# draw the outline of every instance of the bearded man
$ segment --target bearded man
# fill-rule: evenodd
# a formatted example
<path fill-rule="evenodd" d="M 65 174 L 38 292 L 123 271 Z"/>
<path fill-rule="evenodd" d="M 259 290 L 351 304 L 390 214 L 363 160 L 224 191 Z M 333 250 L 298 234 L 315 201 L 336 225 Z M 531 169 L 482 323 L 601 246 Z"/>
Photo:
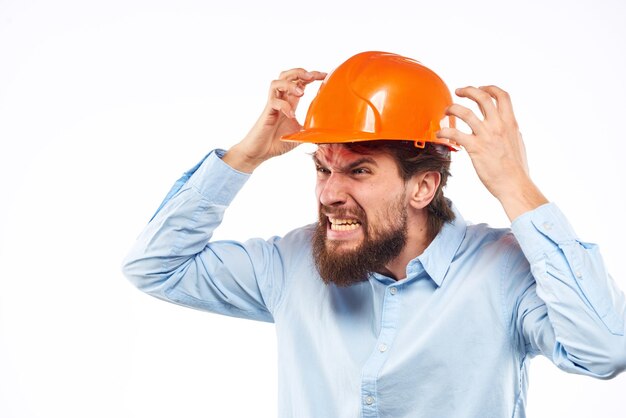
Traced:
<path fill-rule="evenodd" d="M 608 275 L 595 245 L 580 241 L 561 212 L 544 197 L 528 175 L 523 144 L 508 94 L 495 86 L 459 88 L 455 93 L 478 103 L 482 119 L 464 106 L 452 104 L 447 88 L 434 73 L 413 60 L 390 53 L 368 52 L 352 57 L 330 74 L 293 68 L 272 82 L 266 108 L 247 136 L 228 151 L 214 150 L 175 185 L 126 258 L 124 272 L 142 291 L 168 301 L 221 314 L 276 323 L 279 354 L 279 417 L 525 417 L 528 359 L 541 353 L 565 371 L 608 379 L 626 369 L 626 298 Z M 292 141 L 319 143 L 313 158 L 317 174 L 318 223 L 295 230 L 280 238 L 214 242 L 210 240 L 228 205 L 256 167 L 271 158 L 286 153 L 298 143 Z M 485 225 L 468 225 L 442 191 L 449 175 L 450 153 L 465 147 L 483 184 L 501 203 L 512 224 L 510 229 L 492 229 Z M 293 113 L 308 83 L 325 80 L 301 127 Z M 470 135 L 455 129 L 454 118 L 461 118 L 473 130 Z"/>

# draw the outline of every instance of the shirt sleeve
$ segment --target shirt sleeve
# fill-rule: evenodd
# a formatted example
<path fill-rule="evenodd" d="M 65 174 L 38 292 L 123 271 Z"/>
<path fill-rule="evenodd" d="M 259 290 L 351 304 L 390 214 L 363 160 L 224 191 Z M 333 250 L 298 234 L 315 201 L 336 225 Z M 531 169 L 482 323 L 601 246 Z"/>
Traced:
<path fill-rule="evenodd" d="M 517 218 L 513 223 L 512 230 L 530 266 L 532 276 L 517 307 L 519 328 L 529 353 L 533 355 L 540 353 L 551 359 L 557 366 L 566 371 L 594 376 L 600 378 L 611 378 L 626 368 L 626 341 L 624 330 L 626 314 L 626 301 L 624 295 L 607 272 L 597 245 L 580 241 L 565 217 L 554 204 L 546 204 Z"/>
<path fill-rule="evenodd" d="M 280 292 L 282 272 L 275 244 L 280 239 L 276 237 L 269 240 L 255 239 L 242 243 L 231 241 L 210 241 L 214 230 L 221 223 L 225 210 L 250 175 L 236 171 L 221 160 L 224 151 L 218 150 L 212 152 L 176 182 L 155 214 L 140 235 L 123 263 L 123 270 L 128 279 L 143 292 L 167 301 L 202 310 L 233 316 L 269 322 L 273 322 L 272 307 Z"/>

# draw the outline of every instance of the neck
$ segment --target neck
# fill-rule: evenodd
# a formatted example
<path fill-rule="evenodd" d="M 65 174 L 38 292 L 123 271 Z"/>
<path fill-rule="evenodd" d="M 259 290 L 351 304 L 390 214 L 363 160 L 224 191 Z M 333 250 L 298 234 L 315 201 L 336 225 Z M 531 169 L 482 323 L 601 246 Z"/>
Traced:
<path fill-rule="evenodd" d="M 401 280 L 406 278 L 406 270 L 408 263 L 423 253 L 433 240 L 429 235 L 426 210 L 409 215 L 407 229 L 407 241 L 400 254 L 386 265 L 384 271 L 378 272 L 396 280 Z"/>

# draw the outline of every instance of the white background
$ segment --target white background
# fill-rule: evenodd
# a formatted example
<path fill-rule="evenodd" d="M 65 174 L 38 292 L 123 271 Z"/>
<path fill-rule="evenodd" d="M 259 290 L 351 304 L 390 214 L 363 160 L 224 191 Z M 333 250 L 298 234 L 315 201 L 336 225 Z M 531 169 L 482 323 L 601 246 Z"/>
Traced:
<path fill-rule="evenodd" d="M 174 180 L 213 147 L 228 148 L 245 134 L 263 107 L 269 82 L 285 69 L 296 67 L 328 71 L 353 54 L 367 50 L 391 51 L 416 58 L 439 73 L 451 88 L 495 83 L 510 91 L 528 149 L 532 175 L 547 196 L 564 210 L 583 239 L 600 243 L 608 267 L 622 288 L 626 288 L 626 275 L 620 238 L 626 236 L 624 190 L 626 144 L 624 132 L 626 5 L 622 0 L 543 1 L 386 1 L 233 1 L 229 2 L 140 0 L 78 1 L 0 0 L 0 417 L 271 417 L 276 415 L 276 364 L 273 326 L 222 317 L 169 305 L 138 292 L 120 275 L 120 262 Z M 315 219 L 312 165 L 303 148 L 260 168 L 235 201 L 217 235 L 236 239 L 280 234 Z M 563 373 L 541 358 L 532 362 L 528 409 L 530 417 L 625 417 L 626 375 L 606 382 Z M 508 226 L 499 204 L 484 191 L 463 152 L 454 155 L 453 175 L 447 192 L 468 220 Z M 317 85 L 310 89 L 297 115 L 302 119 Z"/>

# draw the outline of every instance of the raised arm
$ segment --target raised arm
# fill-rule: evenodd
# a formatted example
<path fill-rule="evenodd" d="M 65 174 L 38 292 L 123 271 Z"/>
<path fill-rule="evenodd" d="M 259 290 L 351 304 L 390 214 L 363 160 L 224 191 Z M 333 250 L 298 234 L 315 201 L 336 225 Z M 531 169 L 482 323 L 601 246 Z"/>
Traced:
<path fill-rule="evenodd" d="M 454 104 L 448 108 L 448 114 L 459 118 L 469 125 L 472 130 L 470 135 L 453 128 L 444 128 L 438 133 L 439 137 L 451 139 L 455 141 L 466 149 L 477 173 L 484 185 L 501 203 L 511 222 L 520 215 L 541 205 L 547 203 L 547 200 L 530 178 L 528 168 L 524 144 L 514 115 L 511 101 L 507 92 L 495 86 L 477 87 L 467 87 L 455 90 L 458 96 L 469 98 L 477 103 L 484 119 L 481 119 L 465 106 Z"/>
<path fill-rule="evenodd" d="M 141 233 L 124 261 L 123 270 L 128 279 L 141 290 L 158 298 L 199 309 L 235 316 L 272 322 L 272 308 L 280 293 L 283 274 L 280 238 L 273 238 L 269 240 L 252 239 L 243 243 L 228 241 L 215 242 L 211 240 L 214 231 L 221 223 L 225 211 L 254 168 L 267 159 L 285 152 L 295 146 L 278 140 L 281 135 L 300 129 L 293 113 L 305 85 L 323 77 L 323 73 L 295 69 L 282 73 L 280 79 L 272 82 L 266 107 L 249 134 L 226 154 L 219 150 L 213 151 L 200 163 L 182 177 L 170 191 L 152 219 Z"/>
<path fill-rule="evenodd" d="M 233 168 L 242 172 L 250 173 L 259 165 L 268 159 L 286 153 L 298 145 L 294 142 L 280 141 L 280 136 L 298 131 L 302 127 L 295 118 L 295 112 L 300 98 L 304 93 L 305 86 L 314 81 L 323 80 L 327 73 L 315 71 L 309 72 L 300 68 L 282 72 L 279 78 L 271 83 L 267 103 L 260 117 L 243 140 L 231 148 L 223 160 Z"/>
<path fill-rule="evenodd" d="M 555 205 L 551 205 L 529 177 L 524 146 L 508 93 L 496 86 L 457 88 L 456 95 L 470 99 L 478 104 L 482 119 L 469 109 L 458 104 L 452 105 L 447 112 L 466 122 L 473 131 L 470 135 L 453 128 L 442 129 L 437 136 L 454 140 L 466 149 L 477 173 L 484 185 L 501 203 L 512 223 L 512 229 L 525 257 L 511 257 L 507 274 L 503 279 L 505 303 L 530 356 L 541 353 L 565 371 L 590 375 L 599 378 L 611 378 L 626 368 L 626 340 L 624 326 L 626 318 L 626 298 L 609 275 L 596 245 L 579 240 L 569 223 Z"/>

